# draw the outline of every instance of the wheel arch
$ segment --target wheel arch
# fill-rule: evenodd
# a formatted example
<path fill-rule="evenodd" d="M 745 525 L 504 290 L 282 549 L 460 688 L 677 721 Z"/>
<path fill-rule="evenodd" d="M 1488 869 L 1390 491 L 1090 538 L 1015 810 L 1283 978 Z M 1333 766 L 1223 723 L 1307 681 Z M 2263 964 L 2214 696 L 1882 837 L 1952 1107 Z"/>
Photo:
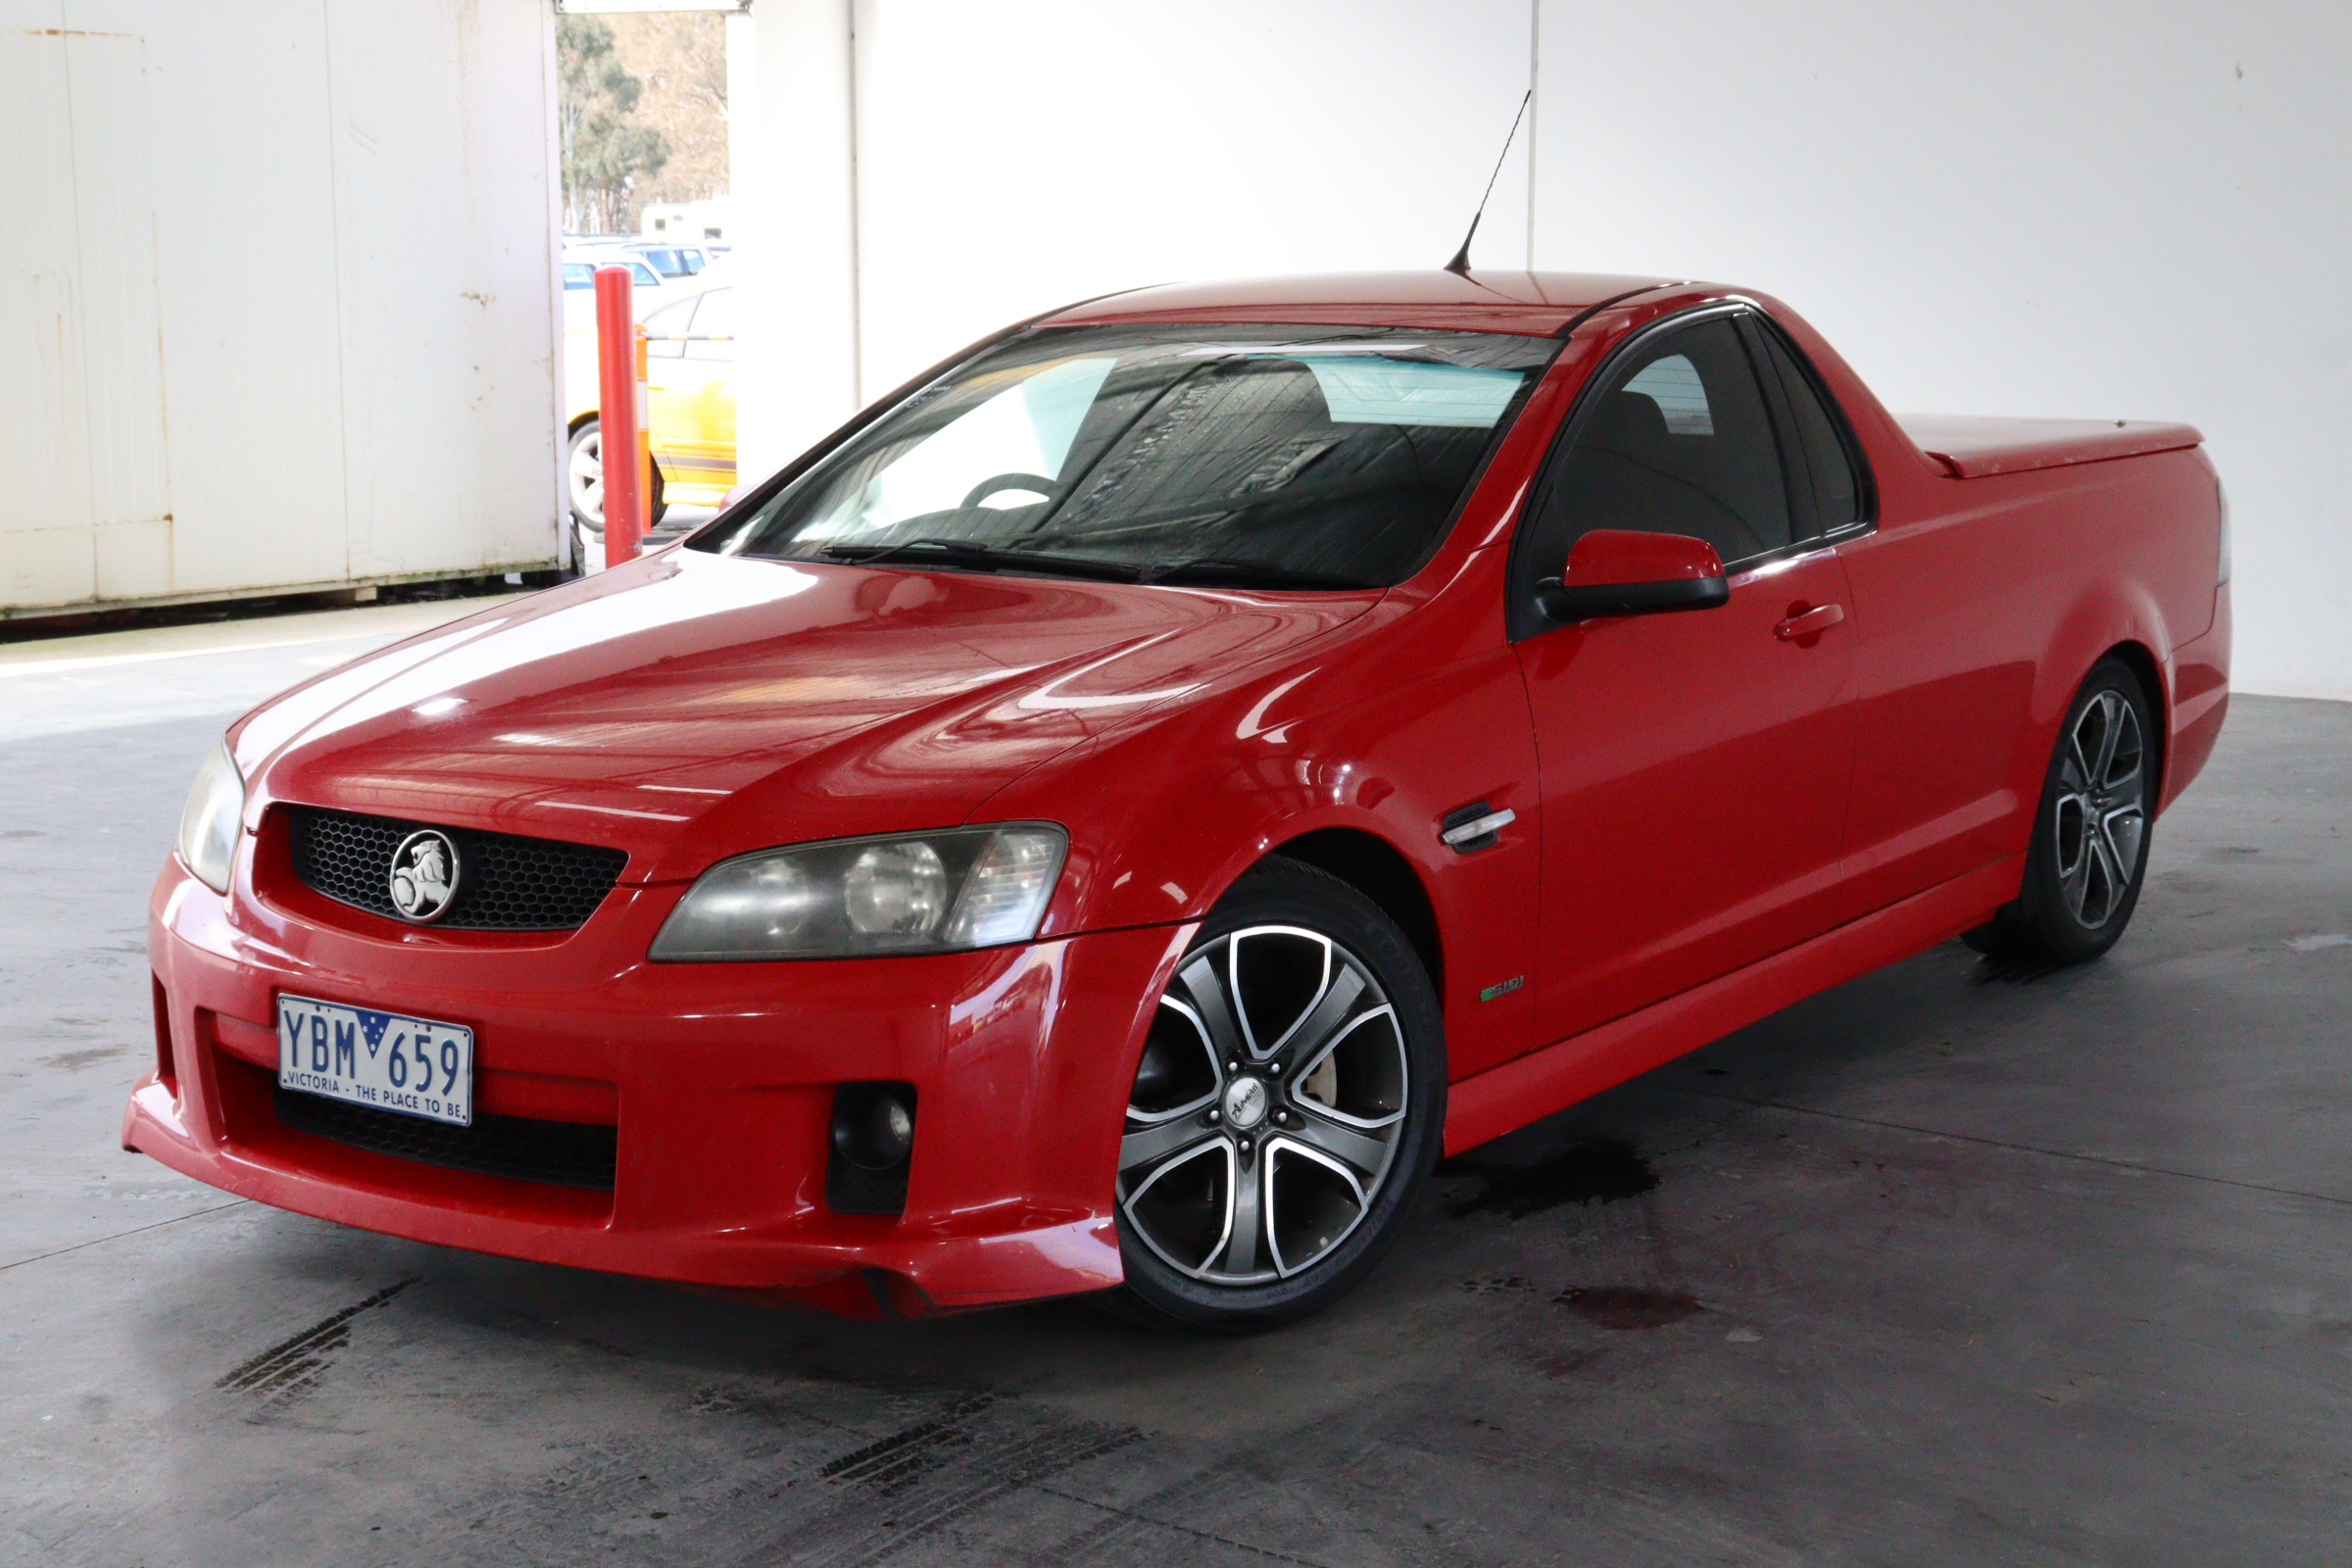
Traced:
<path fill-rule="evenodd" d="M 1334 826 L 1309 831 L 1272 846 L 1267 853 L 1304 861 L 1346 882 L 1380 907 L 1404 933 L 1424 964 L 1441 1004 L 1446 995 L 1443 938 L 1433 900 L 1412 862 L 1396 847 L 1379 835 L 1357 827 Z"/>
<path fill-rule="evenodd" d="M 2048 759 L 2059 741 L 2062 726 L 2086 678 L 2104 658 L 2115 657 L 2130 666 L 2148 699 L 2162 763 L 2169 760 L 2171 709 L 2169 652 L 2175 643 L 2160 602 L 2134 574 L 2125 572 L 2082 584 L 2068 609 L 2056 617 L 2041 642 L 2027 721 L 2034 744 L 2019 750 L 2015 786 L 2021 800 L 2038 801 Z"/>
<path fill-rule="evenodd" d="M 2162 667 L 2153 651 L 2143 642 L 2127 638 L 2105 649 L 2091 666 L 2112 657 L 2132 670 L 2146 697 L 2154 722 L 2147 743 L 2156 749 L 2158 786 L 2155 798 L 2159 805 L 2166 799 L 2171 751 L 2171 704 Z"/>

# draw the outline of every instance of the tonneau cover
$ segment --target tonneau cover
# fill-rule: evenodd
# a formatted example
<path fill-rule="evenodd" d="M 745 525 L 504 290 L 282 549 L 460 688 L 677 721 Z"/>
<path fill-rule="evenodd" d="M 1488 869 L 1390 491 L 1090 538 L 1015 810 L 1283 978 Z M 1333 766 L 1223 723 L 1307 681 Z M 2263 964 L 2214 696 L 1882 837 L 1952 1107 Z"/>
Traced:
<path fill-rule="evenodd" d="M 2201 445 L 2202 435 L 2194 426 L 2170 422 L 2000 417 L 1904 414 L 1893 416 L 1902 429 L 1930 457 L 1957 478 L 1971 478 L 2112 460 Z"/>

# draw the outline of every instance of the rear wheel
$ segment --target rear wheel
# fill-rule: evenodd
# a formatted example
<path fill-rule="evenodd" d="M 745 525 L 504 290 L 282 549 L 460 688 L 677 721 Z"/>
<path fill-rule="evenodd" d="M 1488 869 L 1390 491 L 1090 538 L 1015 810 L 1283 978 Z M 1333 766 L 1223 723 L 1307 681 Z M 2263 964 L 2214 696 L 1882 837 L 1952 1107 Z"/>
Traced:
<path fill-rule="evenodd" d="M 2158 773 L 2157 732 L 2148 697 L 2131 666 L 2111 657 L 2096 665 L 2071 705 L 2045 781 L 2020 896 L 1986 923 L 1966 934 L 1970 945 L 1986 954 L 2073 964 L 2098 957 L 2118 942 L 2132 915 L 2144 880 Z"/>
<path fill-rule="evenodd" d="M 1317 1311 L 1359 1282 L 1390 1245 L 1438 1152 L 1445 1110 L 1445 1056 L 1437 997 L 1419 958 L 1394 921 L 1352 887 L 1302 863 L 1275 857 L 1249 872 L 1213 910 L 1158 1005 L 1127 1107 L 1117 1177 L 1118 1218 L 1126 1283 L 1107 1305 L 1158 1326 L 1232 1332 L 1270 1327 Z"/>

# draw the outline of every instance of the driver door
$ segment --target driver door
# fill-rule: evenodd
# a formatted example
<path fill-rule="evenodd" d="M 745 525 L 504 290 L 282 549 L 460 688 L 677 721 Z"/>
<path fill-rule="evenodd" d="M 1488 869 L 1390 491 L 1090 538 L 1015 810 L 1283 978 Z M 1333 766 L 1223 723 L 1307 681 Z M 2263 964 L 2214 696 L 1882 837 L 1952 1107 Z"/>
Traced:
<path fill-rule="evenodd" d="M 1513 630 L 1537 737 L 1543 806 L 1539 1044 L 1582 1032 L 1797 944 L 1832 924 L 1853 742 L 1854 641 L 1843 564 L 1821 537 L 1820 516 L 1778 380 L 1760 367 L 1760 339 L 1735 309 L 1673 319 L 1624 350 L 1578 407 L 1533 495 L 1514 581 Z M 1547 624 L 1530 604 L 1537 579 L 1558 575 L 1574 539 L 1597 527 L 1694 535 L 1714 545 L 1730 575 L 1730 603 L 1718 608 Z"/>

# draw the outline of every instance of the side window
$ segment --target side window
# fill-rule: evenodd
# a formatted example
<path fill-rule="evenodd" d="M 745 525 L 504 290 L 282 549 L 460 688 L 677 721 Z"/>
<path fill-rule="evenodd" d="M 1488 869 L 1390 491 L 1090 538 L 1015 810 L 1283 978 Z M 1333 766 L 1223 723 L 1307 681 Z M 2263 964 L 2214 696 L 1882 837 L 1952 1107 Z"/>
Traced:
<path fill-rule="evenodd" d="M 691 359 L 733 361 L 735 352 L 731 288 L 719 288 L 701 295 L 701 307 L 694 318 L 693 334 L 698 340 L 685 344 L 685 356 Z"/>
<path fill-rule="evenodd" d="M 646 349 L 650 357 L 681 358 L 688 345 L 680 340 L 691 331 L 691 321 L 700 297 L 692 297 L 659 309 L 643 318 L 643 326 L 652 340 Z"/>
<path fill-rule="evenodd" d="M 1685 354 L 1676 353 L 1652 360 L 1626 383 L 1626 391 L 1642 394 L 1656 404 L 1669 435 L 1712 436 L 1715 430 L 1705 389 L 1694 366 Z"/>
<path fill-rule="evenodd" d="M 1594 528 L 1629 529 L 1694 536 L 1709 541 L 1728 564 L 1788 546 L 1793 534 L 1775 430 L 1740 335 L 1729 318 L 1715 318 L 1652 338 L 1613 370 L 1584 412 L 1573 443 L 1559 459 L 1540 500 L 1534 559 L 1538 576 L 1557 575 L 1574 541 Z"/>
<path fill-rule="evenodd" d="M 1855 465 L 1822 396 L 1778 333 L 1758 323 L 1756 335 L 1783 390 L 1809 476 L 1814 517 L 1811 532 L 1827 533 L 1863 519 L 1863 498 Z"/>

